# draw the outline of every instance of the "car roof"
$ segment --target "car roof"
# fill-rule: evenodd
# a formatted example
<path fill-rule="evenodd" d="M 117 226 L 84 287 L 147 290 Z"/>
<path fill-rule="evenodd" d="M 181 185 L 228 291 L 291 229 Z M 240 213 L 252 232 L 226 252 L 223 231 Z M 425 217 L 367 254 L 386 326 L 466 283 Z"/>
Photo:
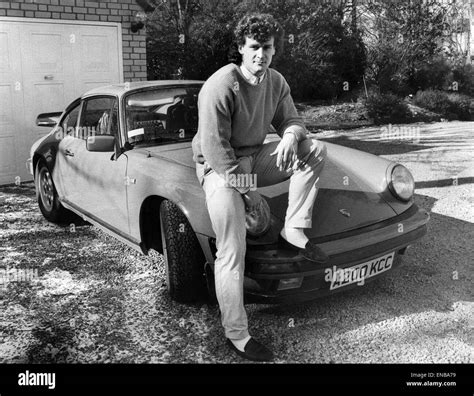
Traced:
<path fill-rule="evenodd" d="M 106 86 L 98 87 L 88 91 L 82 95 L 82 98 L 98 95 L 105 95 L 122 96 L 123 94 L 132 90 L 138 90 L 144 88 L 158 87 L 173 86 L 180 86 L 202 84 L 204 83 L 204 81 L 198 80 L 154 80 L 152 81 L 148 81 L 132 82 L 108 85 Z"/>

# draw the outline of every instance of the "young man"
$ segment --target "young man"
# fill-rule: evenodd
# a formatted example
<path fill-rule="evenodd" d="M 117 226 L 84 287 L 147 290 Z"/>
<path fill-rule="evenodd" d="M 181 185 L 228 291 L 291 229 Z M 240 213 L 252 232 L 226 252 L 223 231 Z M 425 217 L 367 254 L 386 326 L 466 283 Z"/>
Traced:
<path fill-rule="evenodd" d="M 272 352 L 249 335 L 247 319 L 243 299 L 243 287 L 246 247 L 245 211 L 258 210 L 262 198 L 252 186 L 228 183 L 231 175 L 233 180 L 257 180 L 258 187 L 276 184 L 290 178 L 289 201 L 284 228 L 281 232 L 281 237 L 296 248 L 308 259 L 317 262 L 326 262 L 327 258 L 323 251 L 309 241 L 304 232 L 305 228 L 311 227 L 312 211 L 317 192 L 316 182 L 323 166 L 326 150 L 321 142 L 307 138 L 303 121 L 298 115 L 290 94 L 290 88 L 282 75 L 269 67 L 283 34 L 281 26 L 269 14 L 251 14 L 241 19 L 236 28 L 235 34 L 242 61 L 240 65 L 230 64 L 221 68 L 206 81 L 199 95 L 199 121 L 198 132 L 193 140 L 193 150 L 197 176 L 205 192 L 207 208 L 216 237 L 217 252 L 214 269 L 216 293 L 221 313 L 221 318 L 228 344 L 237 354 L 250 360 L 265 361 L 274 359 Z M 262 144 L 272 125 L 280 136 L 282 141 Z"/>

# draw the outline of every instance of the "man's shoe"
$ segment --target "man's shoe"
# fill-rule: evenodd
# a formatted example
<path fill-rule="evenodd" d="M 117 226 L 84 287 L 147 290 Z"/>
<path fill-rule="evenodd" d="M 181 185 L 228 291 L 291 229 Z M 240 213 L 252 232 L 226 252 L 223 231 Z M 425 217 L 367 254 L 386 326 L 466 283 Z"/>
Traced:
<path fill-rule="evenodd" d="M 230 339 L 227 339 L 227 343 L 231 349 L 237 353 L 240 356 L 246 359 L 254 361 L 271 361 L 274 357 L 272 352 L 253 338 L 250 338 L 245 347 L 243 352 L 236 348 Z"/>
<path fill-rule="evenodd" d="M 305 246 L 305 248 L 300 250 L 300 252 L 306 259 L 314 262 L 323 264 L 328 262 L 329 261 L 329 257 L 327 255 L 319 246 L 315 244 L 310 241 L 308 241 Z"/>
<path fill-rule="evenodd" d="M 292 244 L 286 240 L 279 234 L 279 242 L 282 247 L 293 250 L 298 251 L 305 258 L 310 261 L 317 263 L 323 264 L 328 262 L 329 258 L 325 252 L 318 246 L 310 241 L 307 242 L 304 249 L 298 247 Z"/>

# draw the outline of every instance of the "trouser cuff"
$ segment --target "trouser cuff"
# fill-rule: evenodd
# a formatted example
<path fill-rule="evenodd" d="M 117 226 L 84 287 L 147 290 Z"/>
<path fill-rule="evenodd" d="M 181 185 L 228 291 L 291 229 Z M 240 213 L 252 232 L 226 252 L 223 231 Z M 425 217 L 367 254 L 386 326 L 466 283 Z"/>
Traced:
<path fill-rule="evenodd" d="M 226 329 L 225 332 L 225 337 L 231 340 L 240 340 L 245 338 L 250 335 L 247 329 L 243 330 L 230 330 Z"/>
<path fill-rule="evenodd" d="M 287 228 L 311 228 L 312 226 L 312 221 L 310 220 L 290 220 L 292 221 L 285 222 L 284 227 Z"/>

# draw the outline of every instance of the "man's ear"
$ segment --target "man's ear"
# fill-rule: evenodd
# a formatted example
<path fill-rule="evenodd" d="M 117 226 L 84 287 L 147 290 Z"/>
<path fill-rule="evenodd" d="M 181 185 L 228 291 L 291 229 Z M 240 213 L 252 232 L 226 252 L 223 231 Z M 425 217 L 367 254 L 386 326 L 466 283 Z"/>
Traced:
<path fill-rule="evenodd" d="M 242 45 L 238 45 L 238 49 L 239 53 L 243 55 L 243 48 L 242 50 L 243 46 Z"/>

